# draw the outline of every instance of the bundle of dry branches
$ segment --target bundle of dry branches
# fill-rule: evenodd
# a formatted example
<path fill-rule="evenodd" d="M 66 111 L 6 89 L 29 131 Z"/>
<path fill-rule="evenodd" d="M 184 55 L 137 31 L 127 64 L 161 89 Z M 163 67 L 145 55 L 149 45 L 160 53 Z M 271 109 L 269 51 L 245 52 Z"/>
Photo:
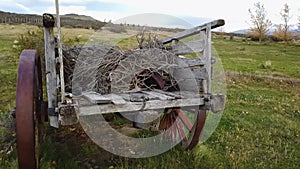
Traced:
<path fill-rule="evenodd" d="M 64 68 L 66 88 L 67 88 L 69 92 L 75 92 L 71 88 L 81 90 L 76 92 L 87 91 L 96 91 L 103 94 L 109 92 L 109 84 L 108 73 L 112 70 L 117 66 L 119 61 L 125 57 L 125 53 L 119 50 L 114 47 L 103 45 L 99 45 L 95 46 L 89 46 L 79 47 L 77 46 L 69 48 L 64 48 L 63 52 L 64 56 Z M 72 82 L 76 82 L 76 86 L 72 86 Z"/>
<path fill-rule="evenodd" d="M 136 36 L 139 46 L 130 50 L 123 51 L 114 46 L 100 45 L 91 45 L 82 47 L 76 46 L 69 48 L 65 47 L 63 48 L 65 81 L 66 85 L 66 91 L 71 92 L 74 94 L 81 94 L 82 92 L 95 91 L 102 94 L 105 94 L 113 92 L 123 92 L 135 89 L 153 89 L 153 88 L 165 90 L 165 91 L 178 90 L 178 85 L 172 74 L 174 68 L 178 67 L 175 55 L 163 49 L 162 44 L 157 40 L 157 35 L 143 32 Z M 158 81 L 157 78 L 161 78 Z"/>

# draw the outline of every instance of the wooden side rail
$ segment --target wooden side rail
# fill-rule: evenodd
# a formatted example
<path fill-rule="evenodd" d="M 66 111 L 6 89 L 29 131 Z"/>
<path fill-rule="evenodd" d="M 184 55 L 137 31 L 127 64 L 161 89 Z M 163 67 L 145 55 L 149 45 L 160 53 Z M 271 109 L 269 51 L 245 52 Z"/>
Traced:
<path fill-rule="evenodd" d="M 178 107 L 183 107 L 204 106 L 205 102 L 205 95 L 202 95 L 191 92 L 185 92 L 175 93 L 158 90 L 154 90 L 152 91 L 144 91 L 129 93 L 115 94 L 111 94 L 101 95 L 95 92 L 85 93 L 80 97 L 77 98 L 77 102 L 79 107 L 79 116 L 83 116 L 90 115 L 111 113 L 118 112 L 128 112 L 150 110 L 154 110 L 167 108 Z"/>
<path fill-rule="evenodd" d="M 210 24 L 212 29 L 222 26 L 226 23 L 225 22 L 223 19 L 218 19 L 220 20 L 215 20 L 211 22 L 207 23 L 204 24 L 187 30 L 180 32 L 170 36 L 171 37 L 166 38 L 161 41 L 164 45 L 165 44 L 172 42 L 174 40 L 178 40 L 197 34 L 201 32 L 199 31 L 205 30 L 208 25 Z"/>

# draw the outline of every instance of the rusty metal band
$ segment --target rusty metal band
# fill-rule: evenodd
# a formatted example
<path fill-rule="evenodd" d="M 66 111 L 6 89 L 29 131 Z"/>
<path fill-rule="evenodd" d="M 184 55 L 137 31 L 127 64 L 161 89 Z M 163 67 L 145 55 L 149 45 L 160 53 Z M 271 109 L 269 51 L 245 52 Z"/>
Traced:
<path fill-rule="evenodd" d="M 35 88 L 35 70 L 36 50 L 24 50 L 21 55 L 19 62 L 18 73 L 17 85 L 16 100 L 16 120 L 17 142 L 18 163 L 20 169 L 37 169 L 36 143 L 36 139 L 35 134 L 36 136 L 34 116 L 35 108 L 34 98 Z"/>

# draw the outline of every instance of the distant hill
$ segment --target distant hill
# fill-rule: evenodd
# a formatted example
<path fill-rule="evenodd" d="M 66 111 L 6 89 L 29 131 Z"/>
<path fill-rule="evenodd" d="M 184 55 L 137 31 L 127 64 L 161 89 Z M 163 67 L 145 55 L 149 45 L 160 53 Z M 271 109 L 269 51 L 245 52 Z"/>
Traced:
<path fill-rule="evenodd" d="M 231 32 L 229 33 L 238 34 L 247 34 L 249 31 L 249 29 L 241 29 L 243 30 L 239 30 Z"/>
<path fill-rule="evenodd" d="M 76 19 L 81 20 L 94 21 L 98 21 L 90 16 L 81 15 L 75 14 L 71 13 L 73 14 L 68 14 L 62 15 L 62 17 L 67 18 Z"/>
<path fill-rule="evenodd" d="M 290 29 L 289 29 L 292 33 L 296 33 L 296 34 L 300 33 L 300 28 L 296 25 L 290 25 Z M 243 30 L 239 30 L 231 32 L 229 33 L 238 34 L 243 34 L 243 35 L 250 31 L 249 29 L 241 29 Z M 273 35 L 274 31 L 276 30 L 278 25 L 273 25 L 275 26 L 272 26 L 268 32 L 269 35 Z"/>
<path fill-rule="evenodd" d="M 105 25 L 107 23 L 100 21 L 99 21 L 89 16 L 74 14 L 67 14 L 61 16 L 61 25 L 62 27 L 79 28 L 86 28 L 99 29 Z M 0 23 L 14 24 L 27 23 L 25 24 L 36 25 L 42 25 L 42 17 L 41 15 L 31 14 L 20 14 L 1 11 L 0 12 Z"/>

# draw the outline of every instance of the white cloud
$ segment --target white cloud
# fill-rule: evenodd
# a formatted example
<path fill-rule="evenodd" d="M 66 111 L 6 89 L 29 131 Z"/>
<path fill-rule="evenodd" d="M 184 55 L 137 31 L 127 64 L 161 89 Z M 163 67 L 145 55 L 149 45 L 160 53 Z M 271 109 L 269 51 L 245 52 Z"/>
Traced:
<path fill-rule="evenodd" d="M 31 9 L 30 8 L 23 5 L 19 3 L 15 3 L 15 5 L 19 7 L 21 9 L 27 12 L 28 13 L 33 13 L 31 14 L 37 13 L 37 12 Z"/>
<path fill-rule="evenodd" d="M 64 15 L 63 14 L 75 13 L 80 14 L 82 12 L 86 13 L 85 12 L 86 10 L 86 6 L 78 6 L 72 5 L 74 6 L 60 6 L 60 14 Z M 56 10 L 54 6 L 53 7 L 49 7 L 45 12 L 50 13 L 54 13 L 52 14 L 56 13 Z"/>

